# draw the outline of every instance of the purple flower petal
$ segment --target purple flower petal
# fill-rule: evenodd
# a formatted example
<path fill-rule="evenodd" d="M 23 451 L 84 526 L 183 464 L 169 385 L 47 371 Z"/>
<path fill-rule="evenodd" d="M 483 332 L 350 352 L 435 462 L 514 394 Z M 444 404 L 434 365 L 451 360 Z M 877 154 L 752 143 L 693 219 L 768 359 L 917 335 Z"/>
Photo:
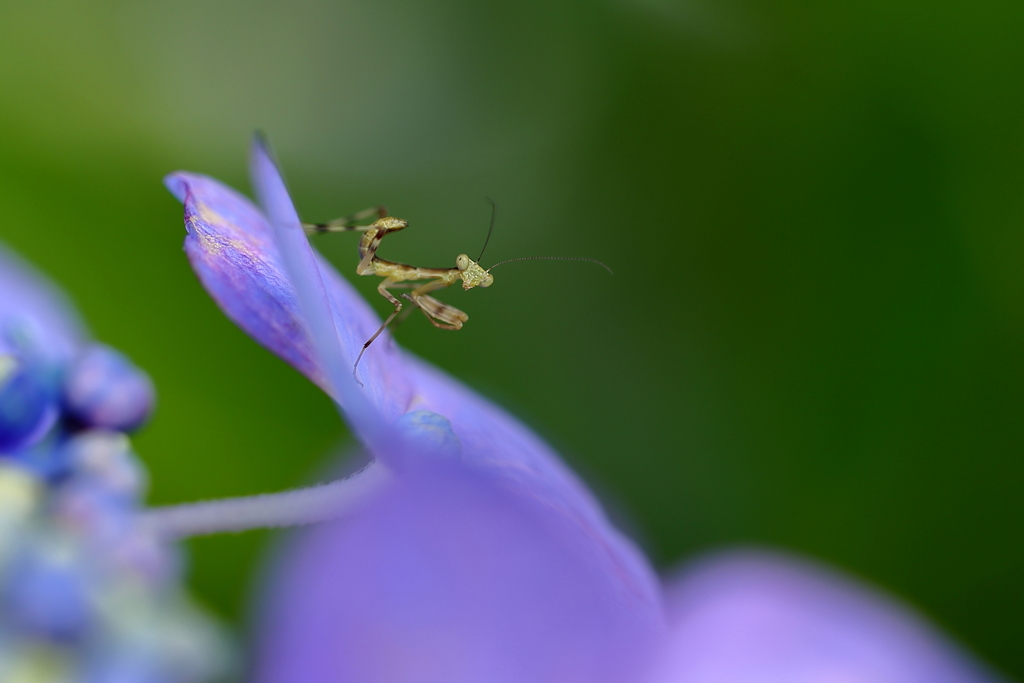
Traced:
<path fill-rule="evenodd" d="M 355 375 L 347 370 L 358 356 L 351 353 L 354 347 L 339 342 L 338 331 L 357 321 L 347 314 L 346 297 L 342 297 L 341 316 L 337 320 L 321 274 L 321 266 L 304 233 L 296 210 L 292 203 L 283 178 L 263 137 L 258 134 L 254 139 L 250 161 L 250 167 L 254 185 L 271 227 L 271 234 L 285 273 L 295 291 L 297 306 L 319 365 L 326 378 L 328 391 L 341 406 L 357 436 L 379 458 L 394 461 L 402 459 L 413 442 L 406 435 L 391 428 L 395 415 L 388 415 L 388 408 L 393 408 L 395 395 L 381 386 L 388 373 L 374 372 L 371 385 L 377 404 L 372 404 L 358 387 Z M 375 369 L 388 369 L 389 363 L 374 364 Z M 378 412 L 377 407 L 385 407 L 385 417 Z"/>
<path fill-rule="evenodd" d="M 607 683 L 630 680 L 649 658 L 664 631 L 660 603 L 639 598 L 626 580 L 609 565 L 600 548 L 541 500 L 510 493 L 500 480 L 453 465 L 403 473 L 389 488 L 352 517 L 312 529 L 293 542 L 283 555 L 264 618 L 257 683 L 523 683 Z"/>
<path fill-rule="evenodd" d="M 184 203 L 186 231 L 185 251 L 201 282 L 228 317 L 264 346 L 287 361 L 329 393 L 333 393 L 327 367 L 320 359 L 301 309 L 295 288 L 287 271 L 267 218 L 246 198 L 215 180 L 198 174 L 179 172 L 165 178 L 166 186 Z M 340 362 L 350 369 L 362 344 L 379 326 L 379 319 L 362 297 L 321 258 L 316 258 L 333 314 L 339 344 Z M 395 419 L 404 412 L 411 390 L 389 338 L 382 336 L 360 363 L 360 375 L 367 392 L 384 416 Z"/>
<path fill-rule="evenodd" d="M 230 317 L 270 349 L 278 352 L 325 387 L 355 384 L 346 376 L 334 382 L 328 376 L 348 372 L 364 341 L 376 330 L 380 322 L 353 288 L 321 259 L 313 259 L 278 171 L 261 143 L 256 144 L 253 163 L 255 183 L 274 220 L 266 221 L 245 199 L 209 179 L 184 173 L 169 177 L 169 187 L 184 197 L 189 234 L 185 246 L 201 279 Z M 648 563 L 606 520 L 597 502 L 547 445 L 510 416 L 440 372 L 398 350 L 388 338 L 380 338 L 364 358 L 359 371 L 365 383 L 365 394 L 378 408 L 378 415 L 395 424 L 394 435 L 414 438 L 419 448 L 412 458 L 396 457 L 391 448 L 367 442 L 372 452 L 394 464 L 408 459 L 408 466 L 433 461 L 427 454 L 460 461 L 469 468 L 494 475 L 487 480 L 522 498 L 522 504 L 544 508 L 545 515 L 587 548 L 590 564 L 632 602 L 656 613 L 660 608 L 659 586 Z M 380 431 L 361 423 L 377 416 L 352 413 L 360 397 L 341 400 L 360 436 Z M 325 320 L 324 293 L 330 303 L 331 320 Z M 334 609 L 328 596 L 323 596 L 323 609 Z M 281 254 L 286 250 L 293 252 L 290 264 Z M 473 517 L 472 508 L 458 514 Z M 358 553 L 373 554 L 373 548 Z"/>
<path fill-rule="evenodd" d="M 200 281 L 229 318 L 256 340 L 291 364 L 323 388 L 327 384 L 297 309 L 294 291 L 283 270 L 265 218 L 246 198 L 215 180 L 198 174 L 176 173 L 165 178 L 165 184 L 184 205 L 184 218 L 186 230 L 185 251 Z"/>
<path fill-rule="evenodd" d="M 37 443 L 55 424 L 59 411 L 59 368 L 74 356 L 86 337 L 83 326 L 63 293 L 30 266 L 0 245 L 0 452 L 13 453 Z"/>
<path fill-rule="evenodd" d="M 19 346 L 26 345 L 50 362 L 66 360 L 74 355 L 87 336 L 83 325 L 66 296 L 45 277 L 0 244 L 0 354 L 18 350 Z"/>
<path fill-rule="evenodd" d="M 59 641 L 72 641 L 82 638 L 95 618 L 95 609 L 90 603 L 90 585 L 88 575 L 84 568 L 60 554 L 58 546 L 38 538 L 5 568 L 7 573 L 0 589 L 0 608 L 17 630 L 44 639 Z"/>
<path fill-rule="evenodd" d="M 671 582 L 669 590 L 670 639 L 659 673 L 649 683 L 748 683 L 783 680 L 789 683 L 849 682 L 868 683 L 977 683 L 999 680 L 972 661 L 905 606 L 835 572 L 786 556 L 757 552 L 740 552 L 711 557 Z"/>
<path fill-rule="evenodd" d="M 116 676 L 142 675 L 143 670 L 112 669 L 111 651 L 128 651 L 147 664 L 148 681 L 199 683 L 223 671 L 224 645 L 203 618 L 189 609 L 178 584 L 180 576 L 174 554 L 140 518 L 138 505 L 145 476 L 123 433 L 80 429 L 88 425 L 127 428 L 137 425 L 152 403 L 152 389 L 147 378 L 116 351 L 97 346 L 83 352 L 88 336 L 61 292 L 0 246 L 0 661 L 0 680 L 55 676 L 63 680 L 114 681 Z"/>
<path fill-rule="evenodd" d="M 660 589 L 648 562 L 632 543 L 608 522 L 598 501 L 551 447 L 511 415 L 425 362 L 407 355 L 406 364 L 416 388 L 409 410 L 426 410 L 445 415 L 462 445 L 462 462 L 469 467 L 501 477 L 507 486 L 525 496 L 532 497 L 555 510 L 604 551 L 605 557 L 644 600 L 655 601 L 660 600 Z"/>

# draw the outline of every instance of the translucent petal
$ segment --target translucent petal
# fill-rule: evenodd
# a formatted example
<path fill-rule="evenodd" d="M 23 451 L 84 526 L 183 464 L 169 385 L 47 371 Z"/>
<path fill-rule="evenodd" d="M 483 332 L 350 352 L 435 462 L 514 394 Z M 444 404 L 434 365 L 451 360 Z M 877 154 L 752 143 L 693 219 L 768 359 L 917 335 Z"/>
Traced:
<path fill-rule="evenodd" d="M 565 522 L 575 525 L 579 533 L 589 537 L 603 549 L 607 557 L 645 600 L 657 600 L 660 589 L 647 561 L 630 540 L 617 531 L 607 520 L 599 502 L 552 448 L 513 416 L 439 370 L 416 358 L 406 355 L 406 366 L 416 388 L 409 410 L 428 410 L 446 416 L 462 446 L 462 462 L 469 467 L 501 477 L 506 486 L 526 496 L 542 500 L 564 517 Z"/>

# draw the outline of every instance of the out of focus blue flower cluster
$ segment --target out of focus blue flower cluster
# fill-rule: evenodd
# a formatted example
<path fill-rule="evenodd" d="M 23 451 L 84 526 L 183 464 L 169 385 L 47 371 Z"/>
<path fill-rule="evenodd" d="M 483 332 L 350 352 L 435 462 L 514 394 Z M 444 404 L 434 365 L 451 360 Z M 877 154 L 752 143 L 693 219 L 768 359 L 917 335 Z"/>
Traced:
<path fill-rule="evenodd" d="M 7 683 L 199 683 L 217 674 L 224 664 L 223 638 L 215 625 L 190 604 L 179 585 L 179 559 L 174 549 L 148 530 L 139 515 L 147 478 L 126 434 L 144 424 L 153 408 L 153 389 L 149 378 L 118 351 L 92 342 L 62 294 L 20 260 L 0 247 L 0 681 Z"/>

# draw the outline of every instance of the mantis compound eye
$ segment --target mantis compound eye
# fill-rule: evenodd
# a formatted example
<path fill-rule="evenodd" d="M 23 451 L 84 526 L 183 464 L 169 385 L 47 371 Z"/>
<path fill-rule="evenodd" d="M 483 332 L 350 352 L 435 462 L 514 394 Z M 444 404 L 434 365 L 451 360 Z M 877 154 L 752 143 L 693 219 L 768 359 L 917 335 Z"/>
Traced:
<path fill-rule="evenodd" d="M 462 271 L 466 270 L 472 262 L 466 254 L 460 254 L 456 259 L 456 265 L 459 270 Z"/>
<path fill-rule="evenodd" d="M 488 287 L 494 282 L 493 277 L 489 272 L 478 286 L 483 287 Z"/>

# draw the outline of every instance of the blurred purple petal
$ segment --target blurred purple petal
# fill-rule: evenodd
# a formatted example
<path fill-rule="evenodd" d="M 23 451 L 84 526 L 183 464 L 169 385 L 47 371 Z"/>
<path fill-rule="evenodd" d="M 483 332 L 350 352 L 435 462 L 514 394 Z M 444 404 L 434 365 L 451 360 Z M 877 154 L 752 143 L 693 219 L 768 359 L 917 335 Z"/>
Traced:
<path fill-rule="evenodd" d="M 46 359 L 52 361 L 60 361 L 71 358 L 88 335 L 77 314 L 65 295 L 45 277 L 0 244 L 0 355 L 26 343 Z"/>
<path fill-rule="evenodd" d="M 6 619 L 18 630 L 46 640 L 68 641 L 83 638 L 95 617 L 95 608 L 90 603 L 90 578 L 87 572 L 70 553 L 63 552 L 61 545 L 44 537 L 32 539 L 25 550 L 7 567 L 0 591 L 0 606 Z"/>
<path fill-rule="evenodd" d="M 104 429 L 93 429 L 76 433 L 61 444 L 60 448 L 73 476 L 77 479 L 88 483 L 90 488 L 97 489 L 112 497 L 132 501 L 140 499 L 145 491 L 147 480 L 147 475 L 140 461 L 131 449 L 130 441 L 123 433 Z"/>
<path fill-rule="evenodd" d="M 362 510 L 341 521 L 317 527 L 294 540 L 282 558 L 264 618 L 257 683 L 599 683 L 633 680 L 659 642 L 663 628 L 660 602 L 642 599 L 607 561 L 600 549 L 542 500 L 511 494 L 497 479 L 458 467 L 407 472 Z"/>
<path fill-rule="evenodd" d="M 462 445 L 462 461 L 466 466 L 501 477 L 507 486 L 556 510 L 606 553 L 605 557 L 644 600 L 657 601 L 660 589 L 648 562 L 632 543 L 608 522 L 598 501 L 551 447 L 511 415 L 437 369 L 418 359 L 407 355 L 406 362 L 417 390 L 409 410 L 428 410 L 444 415 L 450 422 Z"/>
<path fill-rule="evenodd" d="M 153 393 L 149 379 L 117 351 L 97 345 L 87 346 L 87 336 L 65 297 L 44 278 L 0 247 L 0 622 L 0 680 L 141 681 L 117 676 L 141 675 L 142 670 L 117 669 L 111 652 L 131 652 L 155 683 L 198 683 L 222 672 L 226 646 L 206 619 L 190 609 L 181 589 L 176 553 L 141 522 L 138 505 L 146 477 L 123 432 L 81 429 L 86 426 L 126 429 L 138 426 L 152 407 Z"/>
<path fill-rule="evenodd" d="M 13 453 L 37 443 L 54 425 L 59 413 L 59 367 L 74 356 L 87 335 L 73 308 L 60 290 L 17 256 L 0 245 L 0 452 Z"/>
<path fill-rule="evenodd" d="M 847 577 L 808 562 L 764 552 L 735 552 L 706 559 L 674 580 L 669 587 L 670 642 L 658 673 L 649 683 L 748 683 L 771 681 L 794 683 L 979 683 L 998 680 L 935 631 L 911 609 Z"/>

